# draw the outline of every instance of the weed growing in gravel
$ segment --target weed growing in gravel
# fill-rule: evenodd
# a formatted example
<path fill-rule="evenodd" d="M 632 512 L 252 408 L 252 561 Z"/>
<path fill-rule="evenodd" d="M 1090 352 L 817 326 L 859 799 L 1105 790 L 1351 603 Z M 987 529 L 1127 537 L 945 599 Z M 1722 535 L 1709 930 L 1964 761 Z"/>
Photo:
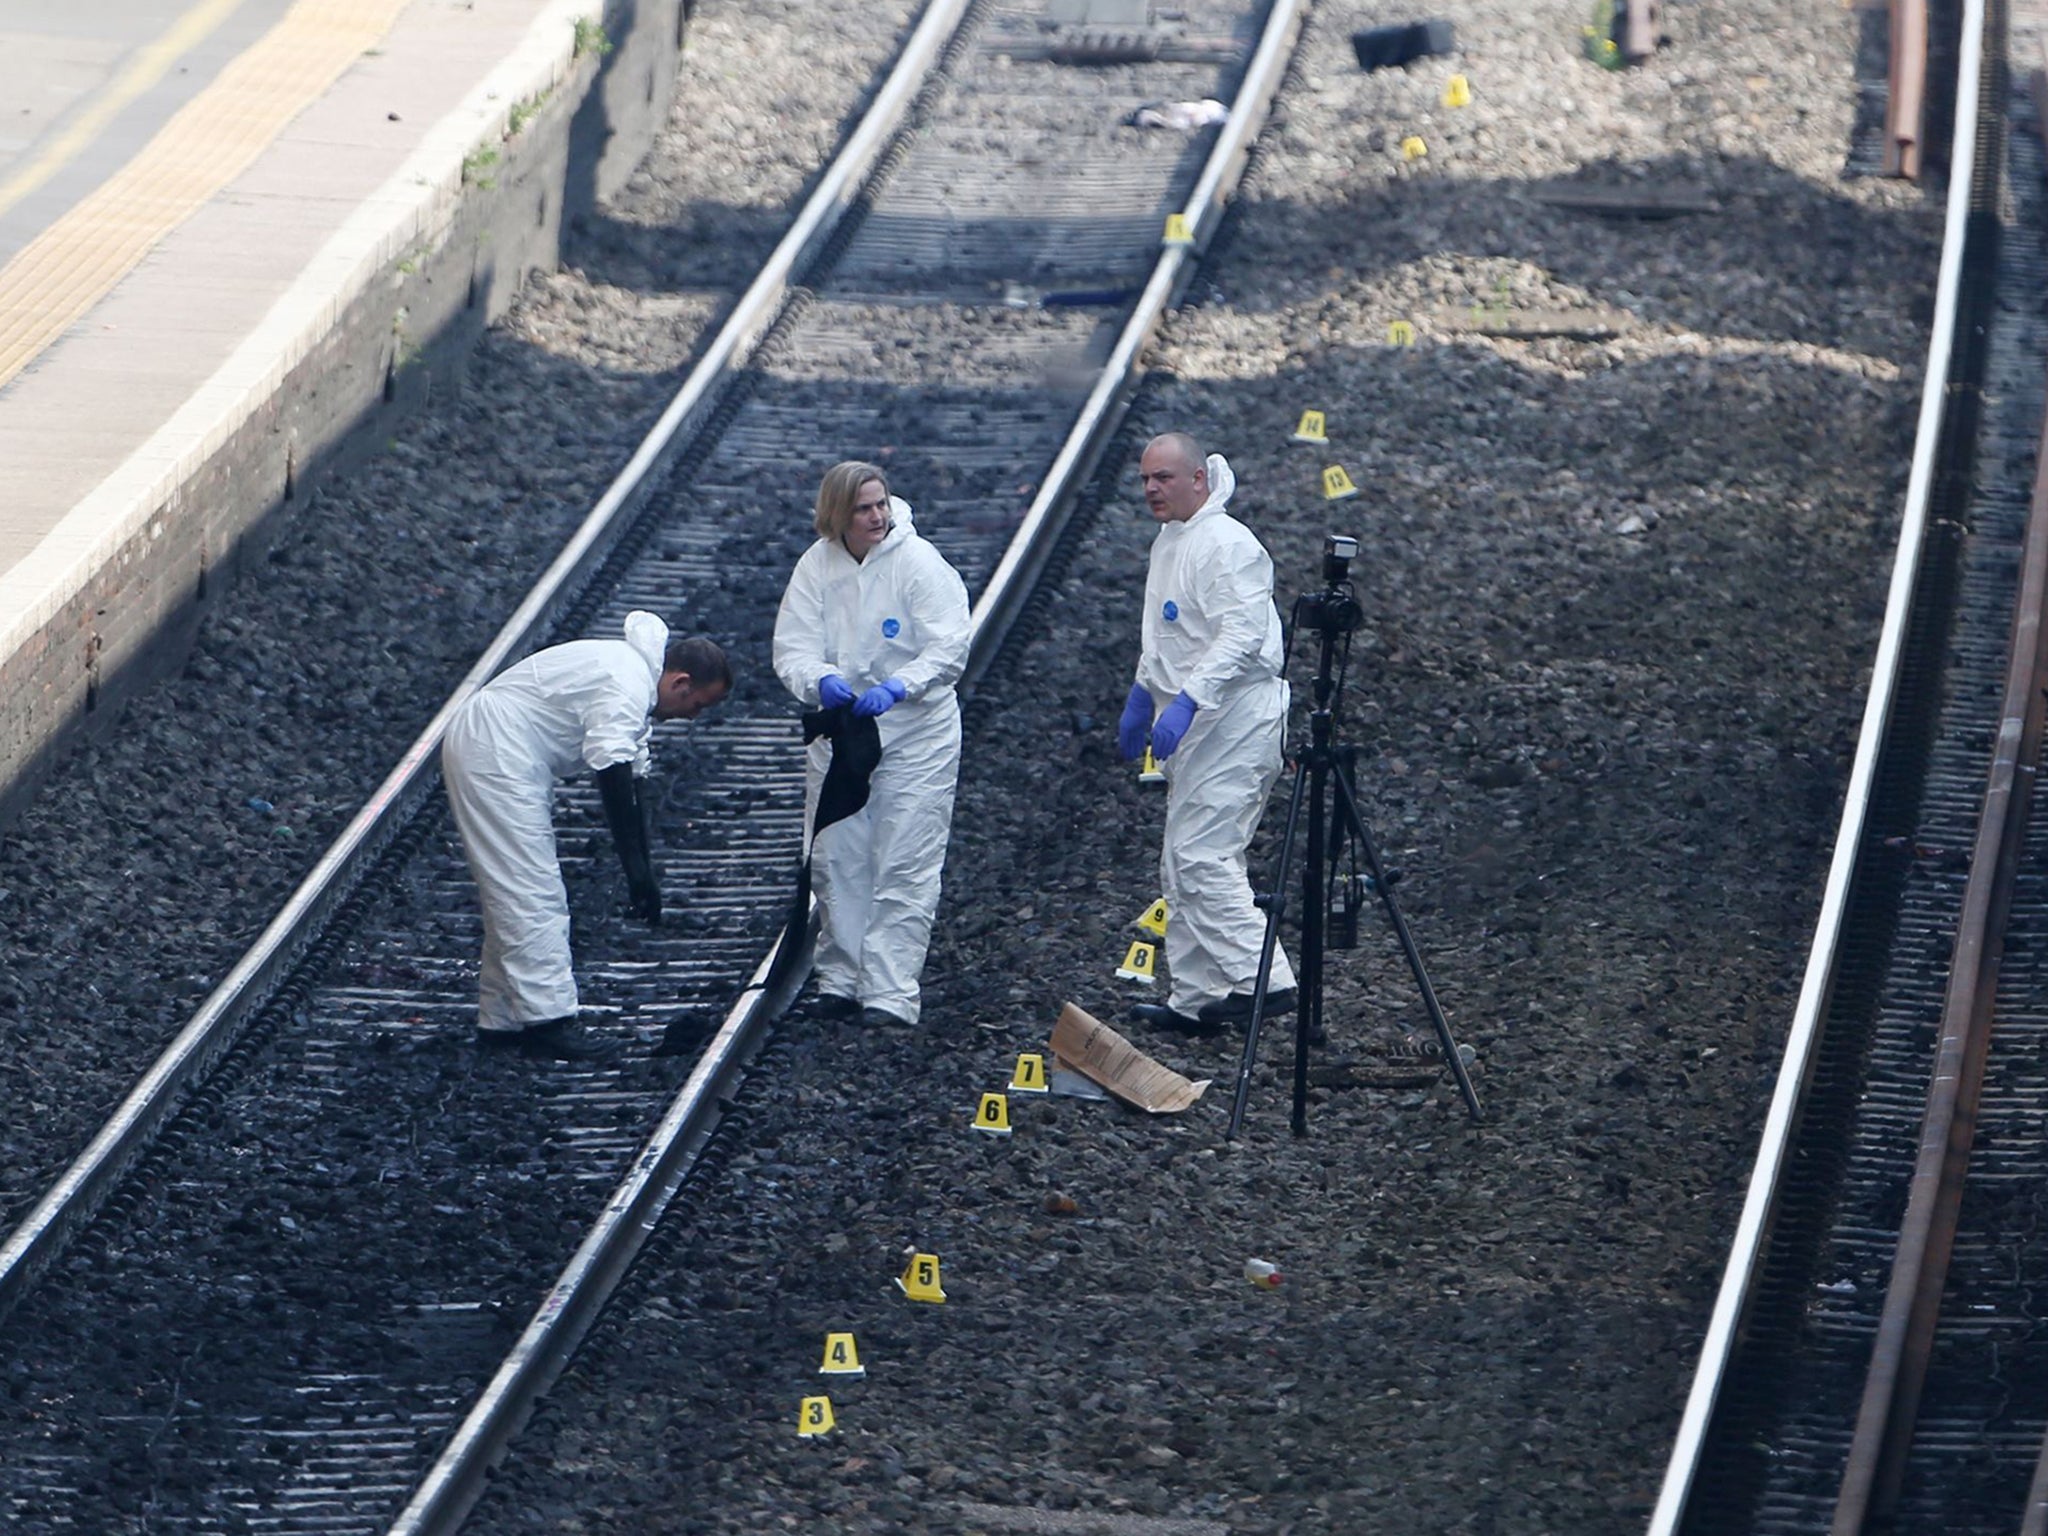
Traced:
<path fill-rule="evenodd" d="M 508 139 L 517 136 L 523 129 L 540 111 L 552 94 L 551 88 L 519 101 L 514 105 L 508 116 L 505 135 Z"/>

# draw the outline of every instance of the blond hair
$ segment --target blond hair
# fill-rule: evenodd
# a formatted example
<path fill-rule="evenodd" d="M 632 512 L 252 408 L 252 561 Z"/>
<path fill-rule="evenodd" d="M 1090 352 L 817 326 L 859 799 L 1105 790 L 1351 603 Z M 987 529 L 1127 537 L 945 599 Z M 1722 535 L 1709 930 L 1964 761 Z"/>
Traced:
<path fill-rule="evenodd" d="M 864 461 L 843 461 L 827 471 L 821 480 L 814 507 L 814 526 L 820 537 L 841 542 L 853 516 L 861 487 L 872 481 L 880 483 L 886 496 L 889 492 L 888 478 L 878 466 Z"/>

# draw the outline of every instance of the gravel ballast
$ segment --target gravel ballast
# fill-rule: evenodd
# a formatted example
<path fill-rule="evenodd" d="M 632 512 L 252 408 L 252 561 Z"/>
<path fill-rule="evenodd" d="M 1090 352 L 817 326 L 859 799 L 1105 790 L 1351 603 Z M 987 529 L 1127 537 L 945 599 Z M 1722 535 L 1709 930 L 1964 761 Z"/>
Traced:
<path fill-rule="evenodd" d="M 1407 72 L 1360 77 L 1345 40 L 1380 8 L 1322 5 L 1233 230 L 1157 351 L 1155 375 L 1052 590 L 976 702 L 923 1030 L 905 1037 L 794 1018 L 736 1164 L 627 1299 L 627 1316 L 529 1433 L 480 1530 L 1033 1530 L 1023 1510 L 1139 1516 L 1243 1532 L 1638 1530 L 1654 1499 L 1797 988 L 1860 709 L 1908 458 L 1939 218 L 1918 191 L 1841 174 L 1851 145 L 1857 16 L 1818 8 L 1669 7 L 1672 46 L 1640 73 L 1607 74 L 1581 60 L 1576 7 L 1449 6 L 1464 51 Z M 1357 744 L 1367 812 L 1489 1111 L 1474 1127 L 1452 1089 L 1317 1089 L 1307 1140 L 1288 1134 L 1286 1031 L 1267 1041 L 1243 1140 L 1222 1140 L 1236 1045 L 1126 1030 L 1173 1067 L 1217 1083 L 1185 1117 L 1150 1119 L 1115 1106 L 1011 1098 L 1012 1138 L 973 1135 L 969 1117 L 1070 997 L 1112 1022 L 1143 992 L 1111 975 L 1155 889 L 1160 800 L 1113 759 L 1113 720 L 1133 663 L 1149 527 L 1131 461 L 1146 431 L 1187 428 L 1233 459 L 1242 514 L 1275 554 L 1283 604 L 1313 579 L 1325 531 L 1357 534 L 1366 625 L 1354 648 L 1343 735 Z M 1333 956 L 1330 1062 L 1381 1076 L 1425 1018 L 1384 923 L 1369 909 L 1360 950 Z M 1666 221 L 1613 221 L 1544 205 L 1533 193 L 1571 181 L 1687 183 L 1719 210 Z M 1488 340 L 1448 329 L 1474 306 L 1521 314 L 1609 305 L 1630 319 L 1612 340 Z M 892 1284 L 909 1247 L 942 1257 L 947 1305 L 909 1304 Z M 868 1376 L 838 1384 L 816 1374 L 826 1332 L 854 1330 Z M 799 1398 L 829 1391 L 839 1427 L 823 1441 L 797 1438 Z M 1306 408 L 1328 413 L 1328 452 L 1288 441 Z M 1335 463 L 1364 494 L 1324 504 L 1319 474 Z M 1250 1258 L 1280 1266 L 1277 1291 L 1244 1283 Z M 1469 76 L 1470 107 L 1440 105 L 1451 72 Z"/>

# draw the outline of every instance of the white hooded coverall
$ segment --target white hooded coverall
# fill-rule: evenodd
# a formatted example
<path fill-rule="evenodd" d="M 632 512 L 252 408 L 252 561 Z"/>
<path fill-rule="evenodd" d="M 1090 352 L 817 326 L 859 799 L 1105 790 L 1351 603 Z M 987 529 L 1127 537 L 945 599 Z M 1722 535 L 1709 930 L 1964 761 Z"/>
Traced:
<path fill-rule="evenodd" d="M 552 811 L 555 780 L 632 761 L 636 777 L 647 772 L 651 719 L 669 636 L 668 626 L 654 614 L 635 610 L 625 618 L 623 640 L 577 640 L 542 650 L 506 670 L 471 697 L 450 722 L 442 745 L 442 765 L 449 801 L 481 900 L 484 922 L 479 1011 L 480 1031 L 511 1031 L 578 1012 L 579 1000 L 571 964 L 569 907 L 557 857 Z"/>
<path fill-rule="evenodd" d="M 1189 519 L 1161 524 L 1150 553 L 1137 681 L 1151 693 L 1156 713 L 1185 691 L 1199 708 L 1164 770 L 1169 783 L 1160 876 L 1169 911 L 1165 945 L 1171 976 L 1169 1007 L 1190 1015 L 1234 992 L 1249 994 L 1254 985 L 1266 925 L 1249 883 L 1247 853 L 1280 770 L 1289 691 L 1281 674 L 1284 657 L 1281 621 L 1274 605 L 1272 561 L 1256 537 L 1225 510 L 1235 488 L 1234 474 L 1221 454 L 1206 457 L 1209 496 Z M 1285 951 L 1276 945 L 1270 988 L 1276 992 L 1296 986 Z"/>
<path fill-rule="evenodd" d="M 774 635 L 773 667 L 786 688 L 805 707 L 818 708 L 820 677 L 837 672 L 857 695 L 893 677 L 905 685 L 906 697 L 878 718 L 882 754 L 865 809 L 819 832 L 810 853 L 822 924 L 814 964 L 820 989 L 915 1023 L 920 1013 L 919 981 L 938 900 L 961 755 L 960 711 L 954 688 L 967 660 L 969 606 L 964 583 L 934 546 L 916 534 L 910 505 L 891 496 L 892 530 L 859 562 L 839 540 L 819 538 L 799 559 L 781 602 Z M 807 751 L 806 828 L 812 822 L 832 747 L 822 736 Z"/>

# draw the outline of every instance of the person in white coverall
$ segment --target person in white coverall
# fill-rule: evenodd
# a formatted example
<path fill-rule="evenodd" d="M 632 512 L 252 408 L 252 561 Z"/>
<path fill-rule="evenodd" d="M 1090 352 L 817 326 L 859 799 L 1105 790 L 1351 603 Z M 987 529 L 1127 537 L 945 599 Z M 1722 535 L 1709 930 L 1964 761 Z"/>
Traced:
<path fill-rule="evenodd" d="M 1222 455 L 1206 455 L 1188 434 L 1169 433 L 1153 439 L 1143 452 L 1139 469 L 1146 503 L 1160 526 L 1150 552 L 1138 671 L 1119 724 L 1119 749 L 1126 760 L 1140 757 L 1148 744 L 1169 780 L 1160 876 L 1168 909 L 1165 949 L 1172 982 L 1166 1004 L 1141 1004 L 1133 1011 L 1140 1021 L 1183 1029 L 1210 1029 L 1248 1019 L 1266 924 L 1248 881 L 1247 851 L 1280 771 L 1288 702 L 1281 621 L 1274 603 L 1272 561 L 1255 535 L 1226 511 L 1236 480 Z M 1266 1011 L 1283 1013 L 1294 1004 L 1295 978 L 1283 949 L 1276 948 Z"/>
<path fill-rule="evenodd" d="M 864 808 L 816 833 L 810 853 L 821 918 L 814 968 L 825 1010 L 872 1024 L 916 1024 L 921 1009 L 919 984 L 940 891 L 961 754 L 960 710 L 954 688 L 967 660 L 969 604 L 963 582 L 935 547 L 916 533 L 910 505 L 891 495 L 882 470 L 854 460 L 836 465 L 823 476 L 813 511 L 818 538 L 798 560 L 779 607 L 772 658 L 777 675 L 800 704 L 876 720 L 882 749 Z M 821 736 L 808 747 L 806 827 L 811 825 L 833 746 Z"/>
<path fill-rule="evenodd" d="M 582 1060 L 608 1054 L 612 1048 L 583 1032 L 570 951 L 570 912 L 556 852 L 551 803 L 555 781 L 586 769 L 595 773 L 636 916 L 657 924 L 662 910 L 636 780 L 648 770 L 651 719 L 691 719 L 726 696 L 732 677 L 723 650 L 703 637 L 670 641 L 667 625 L 650 612 L 629 613 L 620 640 L 577 640 L 537 652 L 498 675 L 460 707 L 444 734 L 441 763 L 449 800 L 485 916 L 478 1027 L 484 1042 L 514 1044 L 526 1055 Z"/>

